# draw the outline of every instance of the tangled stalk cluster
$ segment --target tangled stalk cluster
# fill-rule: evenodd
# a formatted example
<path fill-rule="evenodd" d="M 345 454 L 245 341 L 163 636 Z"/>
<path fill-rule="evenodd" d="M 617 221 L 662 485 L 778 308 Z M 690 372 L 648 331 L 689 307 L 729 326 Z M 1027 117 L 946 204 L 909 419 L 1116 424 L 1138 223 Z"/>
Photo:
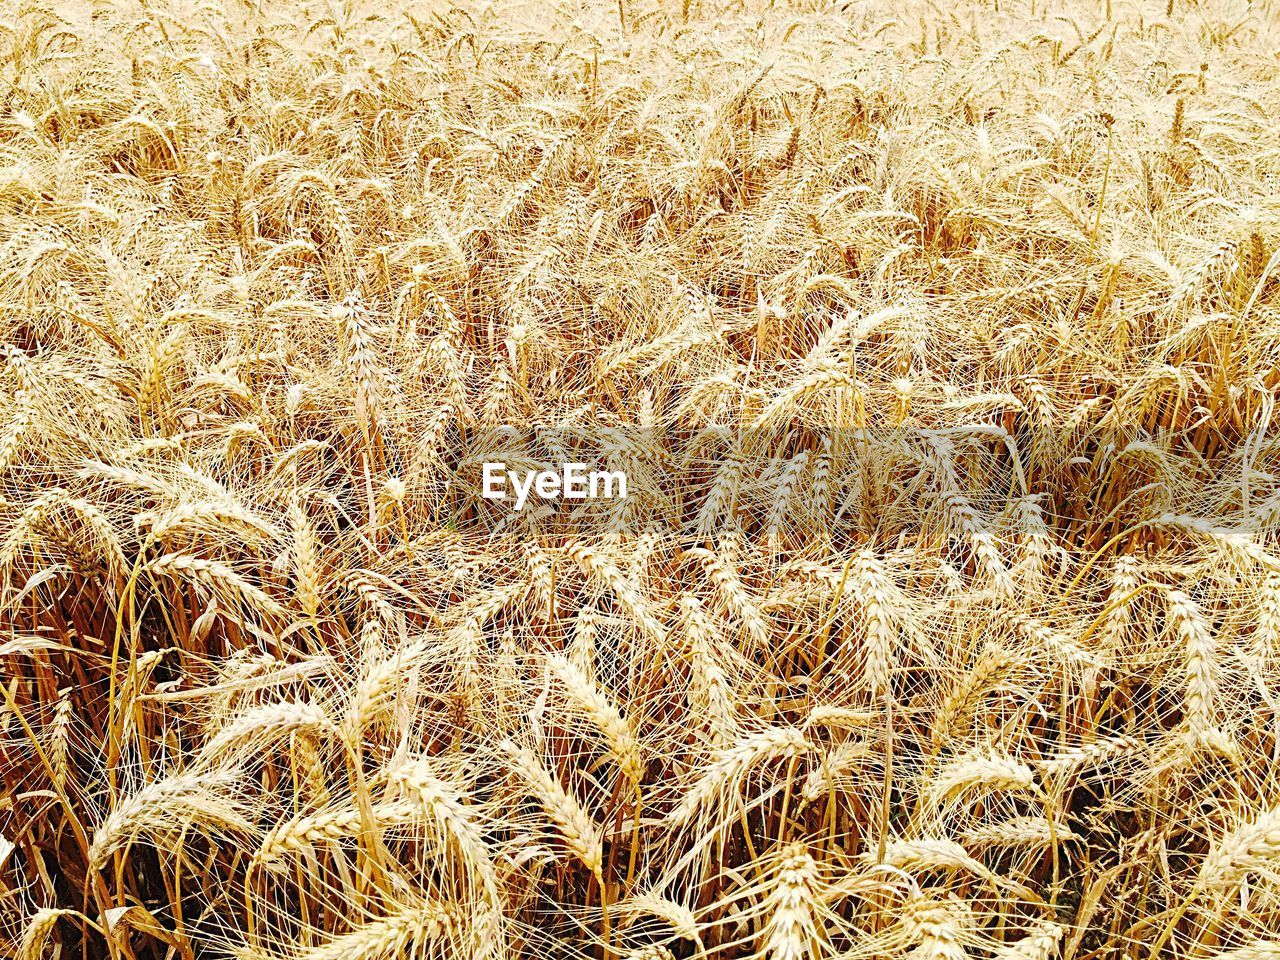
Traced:
<path fill-rule="evenodd" d="M 389 960 L 394 957 L 793 960 L 1280 958 L 1280 425 L 1274 415 L 1280 356 L 1280 15 L 1276 0 L 854 2 L 464 0 L 463 5 L 111 0 L 21 4 L 0 18 L 0 954 L 26 960 Z M 627 475 L 626 498 L 512 508 L 477 493 L 484 462 L 516 467 L 581 461 Z"/>

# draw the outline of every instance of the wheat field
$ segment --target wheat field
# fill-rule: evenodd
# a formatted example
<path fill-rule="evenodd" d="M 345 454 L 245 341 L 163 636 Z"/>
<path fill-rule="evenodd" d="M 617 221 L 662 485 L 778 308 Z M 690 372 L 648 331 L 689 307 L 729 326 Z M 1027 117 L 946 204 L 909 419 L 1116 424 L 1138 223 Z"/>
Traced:
<path fill-rule="evenodd" d="M 442 958 L 853 960 L 1260 960 L 1280 958 L 1280 99 L 1278 0 L 858 0 L 834 7 L 802 0 L 460 0 L 460 5 L 215 0 L 4 1 L 0 51 L 0 956 L 24 960 L 376 960 Z M 496 462 L 528 469 L 578 462 L 625 475 L 627 496 L 513 504 L 484 495 L 482 472 Z"/>

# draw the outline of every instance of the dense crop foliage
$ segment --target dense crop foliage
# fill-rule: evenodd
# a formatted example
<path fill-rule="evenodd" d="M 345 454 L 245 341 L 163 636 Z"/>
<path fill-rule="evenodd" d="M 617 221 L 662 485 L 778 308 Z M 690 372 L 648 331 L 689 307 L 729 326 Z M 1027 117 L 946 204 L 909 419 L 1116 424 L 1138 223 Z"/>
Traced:
<path fill-rule="evenodd" d="M 1280 418 L 1280 9 L 1275 2 L 852 2 L 843 7 L 701 0 L 380 5 L 101 0 L 4 6 L 0 44 L 0 955 L 67 960 L 388 960 L 393 957 L 1085 960 L 1280 956 Z M 581 462 L 626 473 L 627 498 L 512 506 L 478 495 L 483 463 Z"/>

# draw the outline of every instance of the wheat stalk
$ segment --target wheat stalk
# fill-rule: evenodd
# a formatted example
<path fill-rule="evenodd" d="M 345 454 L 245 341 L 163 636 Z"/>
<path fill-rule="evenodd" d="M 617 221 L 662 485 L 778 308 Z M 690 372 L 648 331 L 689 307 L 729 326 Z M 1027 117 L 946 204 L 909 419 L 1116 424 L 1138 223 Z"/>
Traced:
<path fill-rule="evenodd" d="M 561 784 L 542 764 L 529 748 L 505 741 L 498 747 L 510 760 L 511 768 L 540 802 L 546 815 L 559 830 L 567 846 L 590 872 L 599 877 L 603 861 L 603 844 L 598 830 L 589 816 Z"/>

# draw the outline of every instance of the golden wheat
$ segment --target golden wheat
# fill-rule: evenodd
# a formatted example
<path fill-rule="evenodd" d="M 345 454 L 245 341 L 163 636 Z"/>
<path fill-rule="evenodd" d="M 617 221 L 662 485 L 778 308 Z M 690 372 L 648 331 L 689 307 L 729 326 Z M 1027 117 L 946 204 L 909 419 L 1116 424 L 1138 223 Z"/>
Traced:
<path fill-rule="evenodd" d="M 1275 0 L 993 2 L 544 0 L 444 3 L 0 0 L 0 956 L 121 960 L 388 960 L 405 957 L 788 960 L 1134 960 L 1276 957 L 1280 913 L 1280 421 L 1280 7 Z"/>

